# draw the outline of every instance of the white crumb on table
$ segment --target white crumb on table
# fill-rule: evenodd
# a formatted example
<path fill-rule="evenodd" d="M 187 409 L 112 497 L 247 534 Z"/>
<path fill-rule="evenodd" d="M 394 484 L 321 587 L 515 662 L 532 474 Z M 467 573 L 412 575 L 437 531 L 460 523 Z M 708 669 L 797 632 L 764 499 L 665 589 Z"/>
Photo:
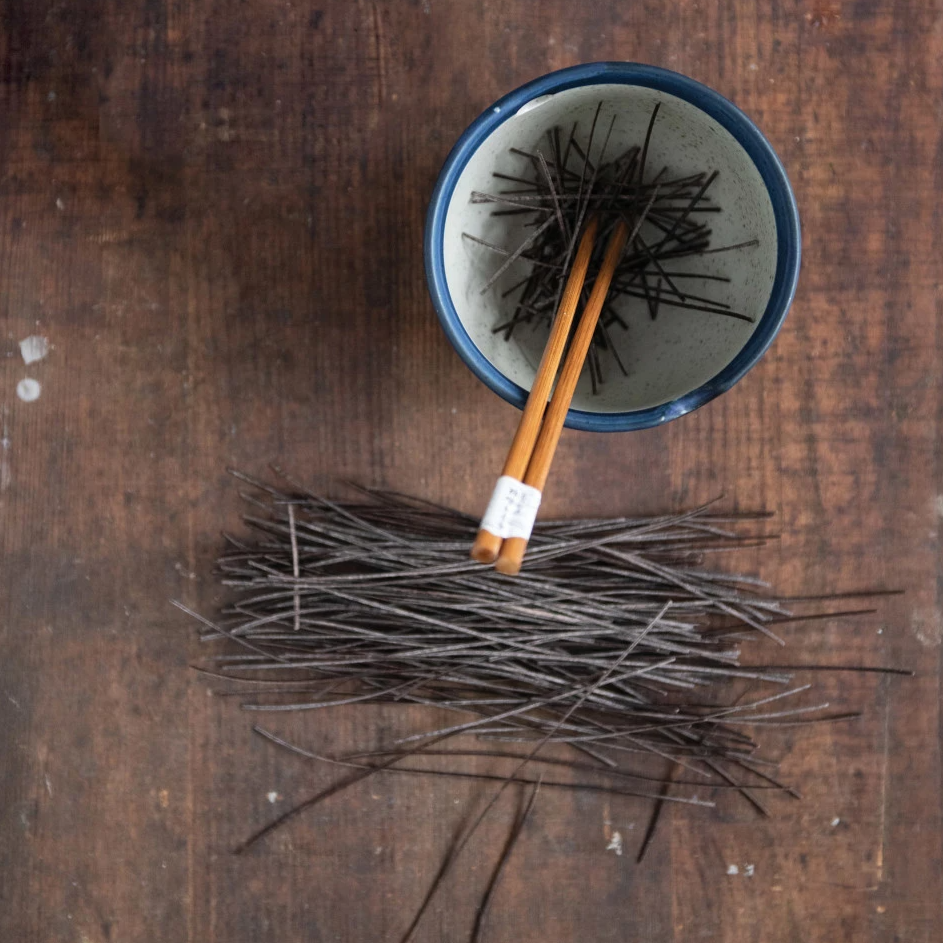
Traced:
<path fill-rule="evenodd" d="M 41 392 L 41 385 L 35 379 L 29 378 L 24 378 L 18 384 L 16 389 L 17 395 L 21 401 L 29 403 L 39 399 Z"/>
<path fill-rule="evenodd" d="M 49 343 L 46 337 L 39 335 L 31 335 L 19 341 L 19 346 L 24 363 L 28 365 L 41 360 L 45 358 L 49 351 Z"/>

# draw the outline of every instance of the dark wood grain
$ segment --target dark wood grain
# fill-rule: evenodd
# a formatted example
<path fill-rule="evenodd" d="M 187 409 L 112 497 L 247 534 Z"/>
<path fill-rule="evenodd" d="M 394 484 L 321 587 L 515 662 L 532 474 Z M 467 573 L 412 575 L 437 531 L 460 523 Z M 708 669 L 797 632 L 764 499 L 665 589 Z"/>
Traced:
<path fill-rule="evenodd" d="M 742 560 L 789 593 L 885 584 L 907 589 L 871 620 L 796 625 L 787 638 L 804 658 L 904 664 L 918 671 L 912 682 L 845 675 L 818 680 L 835 704 L 867 709 L 862 721 L 771 737 L 787 778 L 803 785 L 804 801 L 776 800 L 770 821 L 733 802 L 714 813 L 667 810 L 648 860 L 632 864 L 649 806 L 588 796 L 542 794 L 493 901 L 487 938 L 522 941 L 937 941 L 942 926 L 940 728 L 943 445 L 941 256 L 943 16 L 939 3 L 699 3 L 353 2 L 301 0 L 1 0 L 0 5 L 0 461 L 0 940 L 124 941 L 393 940 L 405 926 L 459 824 L 485 801 L 484 786 L 385 777 L 319 807 L 240 858 L 229 853 L 251 830 L 336 776 L 256 739 L 232 699 L 213 698 L 187 664 L 198 655 L 191 625 L 168 605 L 174 597 L 210 612 L 219 596 L 209 574 L 221 527 L 235 527 L 239 508 L 226 465 L 260 472 L 273 460 L 319 487 L 345 474 L 480 510 L 492 484 L 468 469 L 499 466 L 518 416 L 471 377 L 446 342 L 428 302 L 420 256 L 424 208 L 439 166 L 459 132 L 494 98 L 537 74 L 580 61 L 615 58 L 649 61 L 690 74 L 728 95 L 757 120 L 789 168 L 803 214 L 805 263 L 797 303 L 770 354 L 733 392 L 666 428 L 623 436 L 565 433 L 546 500 L 547 513 L 653 512 L 724 494 L 731 504 L 777 510 L 783 540 Z M 421 928 L 420 940 L 462 940 L 516 808 L 503 802 Z M 411 725 L 395 709 L 363 708 L 284 723 L 307 743 L 328 750 Z M 54 344 L 45 361 L 25 367 L 16 342 L 38 332 Z M 38 402 L 20 402 L 15 385 L 27 375 L 43 384 Z M 626 839 L 623 857 L 605 850 L 614 829 Z"/>

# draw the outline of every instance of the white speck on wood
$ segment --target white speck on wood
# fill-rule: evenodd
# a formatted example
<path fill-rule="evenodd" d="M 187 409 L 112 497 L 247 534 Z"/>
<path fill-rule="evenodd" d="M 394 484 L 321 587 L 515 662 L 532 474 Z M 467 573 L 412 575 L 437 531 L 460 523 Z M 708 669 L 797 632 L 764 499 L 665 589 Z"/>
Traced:
<path fill-rule="evenodd" d="M 54 796 L 53 795 L 53 790 L 50 778 L 48 774 L 44 774 L 44 781 L 46 789 L 50 797 Z"/>
<path fill-rule="evenodd" d="M 739 874 L 739 867 L 735 864 L 729 864 L 726 870 L 726 874 L 733 876 Z"/>
<path fill-rule="evenodd" d="M 623 852 L 623 840 L 620 832 L 614 831 L 611 836 L 605 850 L 608 851 L 613 851 L 617 856 L 621 856 Z"/>
<path fill-rule="evenodd" d="M 755 864 L 745 864 L 743 872 L 745 876 L 750 877 L 754 876 L 755 870 Z"/>
<path fill-rule="evenodd" d="M 59 211 L 64 211 L 65 205 L 61 198 L 56 198 L 56 206 Z"/>
<path fill-rule="evenodd" d="M 41 392 L 41 385 L 35 379 L 29 378 L 25 378 L 17 384 L 17 394 L 20 400 L 24 402 L 33 402 L 39 399 Z"/>
<path fill-rule="evenodd" d="M 934 608 L 919 610 L 913 613 L 911 619 L 911 630 L 916 639 L 926 648 L 938 648 L 943 640 L 943 615 Z"/>
<path fill-rule="evenodd" d="M 280 796 L 276 791 L 269 791 L 267 794 L 267 798 L 270 803 L 273 804 L 279 800 Z"/>
<path fill-rule="evenodd" d="M 837 816 L 832 819 L 830 823 L 832 827 L 835 827 L 839 825 L 841 821 L 840 817 L 837 817 Z"/>
<path fill-rule="evenodd" d="M 39 335 L 32 335 L 25 338 L 19 342 L 20 352 L 26 365 L 45 359 L 49 351 L 49 343 L 46 337 Z"/>

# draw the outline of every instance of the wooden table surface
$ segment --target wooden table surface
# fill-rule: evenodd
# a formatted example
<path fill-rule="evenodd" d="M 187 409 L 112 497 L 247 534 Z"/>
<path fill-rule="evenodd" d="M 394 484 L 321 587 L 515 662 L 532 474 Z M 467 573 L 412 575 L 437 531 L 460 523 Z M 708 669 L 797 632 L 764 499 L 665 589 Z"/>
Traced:
<path fill-rule="evenodd" d="M 755 118 L 787 165 L 803 216 L 804 266 L 795 305 L 773 350 L 731 393 L 665 428 L 622 436 L 565 432 L 544 506 L 556 515 L 666 511 L 725 494 L 729 505 L 777 511 L 782 540 L 739 561 L 793 594 L 867 586 L 904 587 L 872 617 L 795 626 L 787 635 L 795 658 L 904 665 L 918 672 L 912 681 L 846 674 L 815 679 L 833 704 L 866 711 L 861 721 L 770 735 L 770 747 L 805 800 L 777 800 L 768 821 L 739 804 L 667 814 L 643 866 L 632 856 L 650 809 L 640 802 L 555 794 L 542 800 L 495 900 L 488 940 L 556 941 L 938 941 L 942 929 L 940 711 L 943 470 L 941 215 L 943 188 L 943 8 L 939 2 L 859 3 L 620 3 L 313 0 L 4 0 L 0 5 L 0 568 L 0 939 L 7 941 L 395 941 L 464 816 L 485 796 L 485 786 L 382 778 L 314 810 L 240 858 L 230 852 L 251 830 L 337 775 L 262 743 L 232 698 L 214 698 L 189 664 L 201 655 L 193 625 L 168 603 L 174 597 L 210 613 L 220 597 L 210 574 L 221 528 L 238 528 L 239 501 L 227 465 L 259 473 L 276 461 L 319 488 L 344 475 L 481 510 L 518 416 L 467 372 L 439 329 L 425 286 L 421 250 L 424 209 L 441 162 L 464 127 L 496 97 L 543 72 L 587 60 L 632 59 L 670 67 L 712 85 Z M 419 941 L 464 940 L 497 843 L 512 815 L 508 805 L 474 846 L 420 928 Z M 308 743 L 328 750 L 410 725 L 395 709 L 346 708 L 298 722 Z M 34 334 L 50 339 L 48 357 L 26 366 L 18 342 Z M 16 387 L 27 376 L 40 384 L 39 399 L 24 402 Z M 605 850 L 618 829 L 627 854 Z"/>

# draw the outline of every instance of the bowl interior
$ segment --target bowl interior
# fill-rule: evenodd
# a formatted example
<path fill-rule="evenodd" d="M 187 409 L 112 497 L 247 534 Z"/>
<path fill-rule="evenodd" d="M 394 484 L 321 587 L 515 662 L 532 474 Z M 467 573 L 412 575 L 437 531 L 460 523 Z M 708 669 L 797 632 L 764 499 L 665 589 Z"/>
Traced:
<path fill-rule="evenodd" d="M 493 216 L 494 205 L 470 202 L 473 191 L 492 193 L 512 185 L 494 178 L 493 172 L 527 176 L 531 162 L 509 153 L 510 148 L 547 151 L 546 131 L 558 125 L 567 129 L 577 120 L 582 141 L 586 140 L 597 106 L 602 102 L 595 147 L 597 153 L 612 116 L 616 118 L 606 153 L 609 157 L 643 141 L 654 104 L 661 103 L 649 149 L 647 180 L 665 165 L 673 178 L 715 169 L 719 174 L 709 193 L 723 211 L 711 216 L 712 248 L 758 239 L 758 246 L 679 260 L 678 272 L 730 277 L 729 283 L 697 278 L 685 279 L 683 288 L 753 317 L 753 322 L 661 305 L 656 321 L 650 318 L 645 299 L 619 298 L 614 305 L 627 326 L 610 328 L 610 336 L 629 375 L 624 377 L 613 359 L 603 360 L 604 380 L 594 395 L 585 369 L 572 404 L 575 409 L 599 413 L 636 411 L 665 404 L 695 390 L 720 373 L 746 345 L 768 303 L 776 274 L 777 234 L 773 206 L 759 171 L 738 141 L 714 119 L 689 102 L 658 90 L 634 85 L 596 84 L 569 89 L 530 101 L 500 125 L 479 145 L 460 175 L 448 205 L 443 234 L 443 260 L 448 291 L 462 325 L 479 351 L 500 373 L 526 390 L 531 387 L 549 329 L 523 325 L 507 340 L 493 329 L 514 314 L 516 293 L 504 299 L 500 295 L 528 274 L 531 263 L 519 260 L 483 295 L 481 289 L 503 262 L 501 255 L 463 237 L 464 232 L 501 247 L 514 248 L 524 239 L 522 216 Z"/>

